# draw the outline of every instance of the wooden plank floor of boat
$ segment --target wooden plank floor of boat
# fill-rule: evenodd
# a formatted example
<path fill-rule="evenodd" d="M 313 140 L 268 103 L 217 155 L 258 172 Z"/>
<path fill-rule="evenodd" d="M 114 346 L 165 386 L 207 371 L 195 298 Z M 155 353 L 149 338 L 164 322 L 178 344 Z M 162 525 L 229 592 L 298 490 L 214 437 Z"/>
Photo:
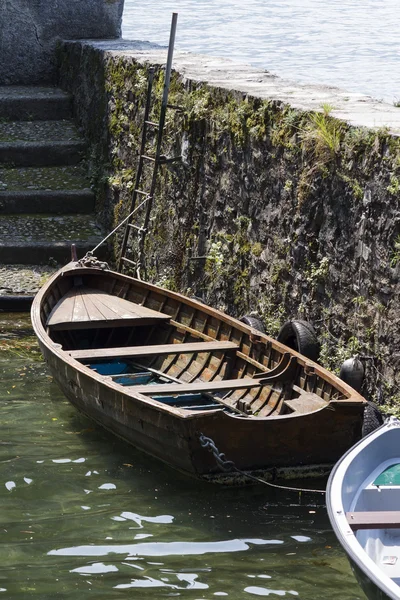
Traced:
<path fill-rule="evenodd" d="M 171 317 L 167 315 L 101 291 L 80 285 L 72 288 L 55 306 L 50 314 L 46 324 L 51 330 L 96 328 L 103 327 L 118 327 L 128 325 L 145 325 L 154 323 L 158 321 L 168 321 Z"/>

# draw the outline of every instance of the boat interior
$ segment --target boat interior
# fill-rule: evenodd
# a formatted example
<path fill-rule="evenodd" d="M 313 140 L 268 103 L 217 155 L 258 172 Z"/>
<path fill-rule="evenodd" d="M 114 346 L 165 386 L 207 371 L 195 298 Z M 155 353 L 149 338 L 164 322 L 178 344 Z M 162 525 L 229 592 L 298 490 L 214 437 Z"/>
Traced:
<path fill-rule="evenodd" d="M 400 586 L 400 512 L 398 508 L 400 504 L 400 456 L 386 461 L 377 466 L 363 485 L 352 503 L 351 511 L 346 514 L 349 525 L 355 533 L 357 539 L 368 555 L 372 559 L 382 572 L 392 579 L 396 584 Z"/>
<path fill-rule="evenodd" d="M 223 318 L 212 309 L 177 294 L 173 294 L 146 283 L 110 273 L 89 271 L 80 275 L 66 273 L 52 288 L 43 304 L 41 318 L 48 335 L 73 359 L 77 360 L 101 376 L 110 378 L 116 383 L 124 387 L 124 392 L 132 395 L 139 392 L 165 404 L 188 410 L 224 410 L 237 414 L 263 417 L 292 414 L 299 415 L 322 409 L 332 400 L 340 400 L 346 398 L 329 381 L 296 356 L 284 351 L 271 340 L 228 318 Z"/>

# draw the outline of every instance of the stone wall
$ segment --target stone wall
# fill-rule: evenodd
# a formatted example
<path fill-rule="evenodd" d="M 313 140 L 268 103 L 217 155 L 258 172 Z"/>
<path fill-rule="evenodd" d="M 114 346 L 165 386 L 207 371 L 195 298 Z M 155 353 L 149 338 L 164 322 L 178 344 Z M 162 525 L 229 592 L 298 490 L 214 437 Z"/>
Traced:
<path fill-rule="evenodd" d="M 58 39 L 119 38 L 124 0 L 0 0 L 0 84 L 28 84 L 54 81 L 56 74 L 55 47 Z"/>
<path fill-rule="evenodd" d="M 235 316 L 257 310 L 273 336 L 286 319 L 301 318 L 313 322 L 322 343 L 321 363 L 334 370 L 349 356 L 358 353 L 374 358 L 366 361 L 368 377 L 364 392 L 372 398 L 382 393 L 386 402 L 395 397 L 399 380 L 400 352 L 399 308 L 400 274 L 400 109 L 333 88 L 296 85 L 249 67 L 214 58 L 176 52 L 170 101 L 184 109 L 168 113 L 164 149 L 166 156 L 182 155 L 183 161 L 161 168 L 158 190 L 146 244 L 148 277 L 157 283 L 195 295 Z M 149 65 L 156 65 L 156 101 L 152 118 L 157 120 L 163 75 L 161 68 L 166 52 L 122 42 L 118 44 L 66 43 L 60 53 L 60 74 L 62 86 L 74 92 L 76 115 L 91 144 L 90 164 L 98 195 L 98 213 L 109 228 L 127 214 L 133 186 Z"/>

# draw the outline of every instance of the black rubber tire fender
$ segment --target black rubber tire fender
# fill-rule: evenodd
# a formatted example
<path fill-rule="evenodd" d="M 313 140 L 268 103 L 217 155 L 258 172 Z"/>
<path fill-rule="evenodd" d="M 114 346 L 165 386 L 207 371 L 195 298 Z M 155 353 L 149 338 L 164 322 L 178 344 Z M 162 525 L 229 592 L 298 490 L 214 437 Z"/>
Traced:
<path fill-rule="evenodd" d="M 367 401 L 364 411 L 362 427 L 362 437 L 364 437 L 375 430 L 382 425 L 384 421 L 384 417 L 378 406 L 372 401 Z"/>
<path fill-rule="evenodd" d="M 291 321 L 287 321 L 281 328 L 276 340 L 295 350 L 304 356 L 316 362 L 319 359 L 320 347 L 314 328 L 309 322 L 301 320 L 295 320 Z"/>
<path fill-rule="evenodd" d="M 265 328 L 263 323 L 259 318 L 249 315 L 243 315 L 239 320 L 254 329 L 260 332 L 265 334 L 266 333 Z"/>

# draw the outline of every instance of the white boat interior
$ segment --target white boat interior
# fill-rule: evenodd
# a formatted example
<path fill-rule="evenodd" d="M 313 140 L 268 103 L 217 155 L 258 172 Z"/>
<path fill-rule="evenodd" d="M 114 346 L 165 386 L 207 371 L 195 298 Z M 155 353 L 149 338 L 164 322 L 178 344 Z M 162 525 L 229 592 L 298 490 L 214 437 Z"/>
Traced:
<path fill-rule="evenodd" d="M 351 505 L 351 510 L 347 514 L 349 524 L 354 531 L 356 538 L 367 554 L 380 569 L 398 585 L 400 585 L 400 455 L 384 461 L 374 469 L 360 488 Z"/>
<path fill-rule="evenodd" d="M 332 525 L 351 562 L 364 574 L 360 581 L 369 598 L 386 598 L 400 600 L 400 421 L 392 417 L 384 425 L 352 447 L 337 464 L 332 472 L 327 488 L 327 506 Z M 369 596 L 361 580 L 371 581 L 374 590 L 380 590 L 377 594 Z"/>

